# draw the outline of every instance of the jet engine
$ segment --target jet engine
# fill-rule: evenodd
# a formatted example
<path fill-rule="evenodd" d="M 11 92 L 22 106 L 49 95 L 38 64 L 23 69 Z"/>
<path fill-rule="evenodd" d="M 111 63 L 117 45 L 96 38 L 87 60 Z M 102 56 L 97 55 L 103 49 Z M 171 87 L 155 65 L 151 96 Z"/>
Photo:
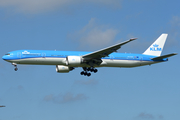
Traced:
<path fill-rule="evenodd" d="M 61 65 L 56 65 L 56 71 L 59 73 L 67 73 L 75 68 L 66 66 Z"/>
<path fill-rule="evenodd" d="M 66 65 L 75 66 L 77 66 L 81 64 L 82 63 L 82 59 L 81 56 L 67 56 L 66 61 Z"/>

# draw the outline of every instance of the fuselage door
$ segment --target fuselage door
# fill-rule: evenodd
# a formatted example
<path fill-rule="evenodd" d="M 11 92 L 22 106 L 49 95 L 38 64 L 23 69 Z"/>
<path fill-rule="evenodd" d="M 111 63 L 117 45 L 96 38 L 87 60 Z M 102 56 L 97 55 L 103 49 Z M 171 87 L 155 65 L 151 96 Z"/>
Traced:
<path fill-rule="evenodd" d="M 143 56 L 139 56 L 139 59 L 142 63 L 143 59 Z"/>
<path fill-rule="evenodd" d="M 46 57 L 46 53 L 42 53 L 42 57 L 45 58 Z"/>
<path fill-rule="evenodd" d="M 110 55 L 110 59 L 113 60 L 114 58 L 114 56 L 112 55 Z"/>
<path fill-rule="evenodd" d="M 21 53 L 19 51 L 17 54 L 18 59 L 19 58 L 21 58 Z"/>

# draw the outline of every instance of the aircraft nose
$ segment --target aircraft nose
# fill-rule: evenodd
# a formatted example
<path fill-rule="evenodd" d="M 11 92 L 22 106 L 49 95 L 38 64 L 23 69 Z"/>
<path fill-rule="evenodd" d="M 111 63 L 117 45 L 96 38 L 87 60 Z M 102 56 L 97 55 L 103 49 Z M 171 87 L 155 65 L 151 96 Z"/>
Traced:
<path fill-rule="evenodd" d="M 5 60 L 6 60 L 6 56 L 3 56 L 2 59 Z"/>

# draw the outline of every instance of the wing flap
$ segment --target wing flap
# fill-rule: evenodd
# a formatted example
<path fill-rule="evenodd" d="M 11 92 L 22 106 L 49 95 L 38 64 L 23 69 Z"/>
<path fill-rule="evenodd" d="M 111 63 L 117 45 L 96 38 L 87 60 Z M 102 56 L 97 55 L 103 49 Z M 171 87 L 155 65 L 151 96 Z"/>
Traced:
<path fill-rule="evenodd" d="M 178 54 L 176 53 L 173 53 L 169 54 L 157 57 L 153 58 L 150 59 L 154 60 L 159 60 L 165 58 L 167 58 Z"/>

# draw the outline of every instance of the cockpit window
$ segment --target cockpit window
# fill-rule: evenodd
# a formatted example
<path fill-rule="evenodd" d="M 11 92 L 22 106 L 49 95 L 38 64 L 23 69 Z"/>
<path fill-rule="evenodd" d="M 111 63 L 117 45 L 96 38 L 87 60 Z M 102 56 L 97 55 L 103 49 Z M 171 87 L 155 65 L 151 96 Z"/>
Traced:
<path fill-rule="evenodd" d="M 6 53 L 8 54 L 4 54 L 6 55 L 10 55 L 10 53 Z"/>

